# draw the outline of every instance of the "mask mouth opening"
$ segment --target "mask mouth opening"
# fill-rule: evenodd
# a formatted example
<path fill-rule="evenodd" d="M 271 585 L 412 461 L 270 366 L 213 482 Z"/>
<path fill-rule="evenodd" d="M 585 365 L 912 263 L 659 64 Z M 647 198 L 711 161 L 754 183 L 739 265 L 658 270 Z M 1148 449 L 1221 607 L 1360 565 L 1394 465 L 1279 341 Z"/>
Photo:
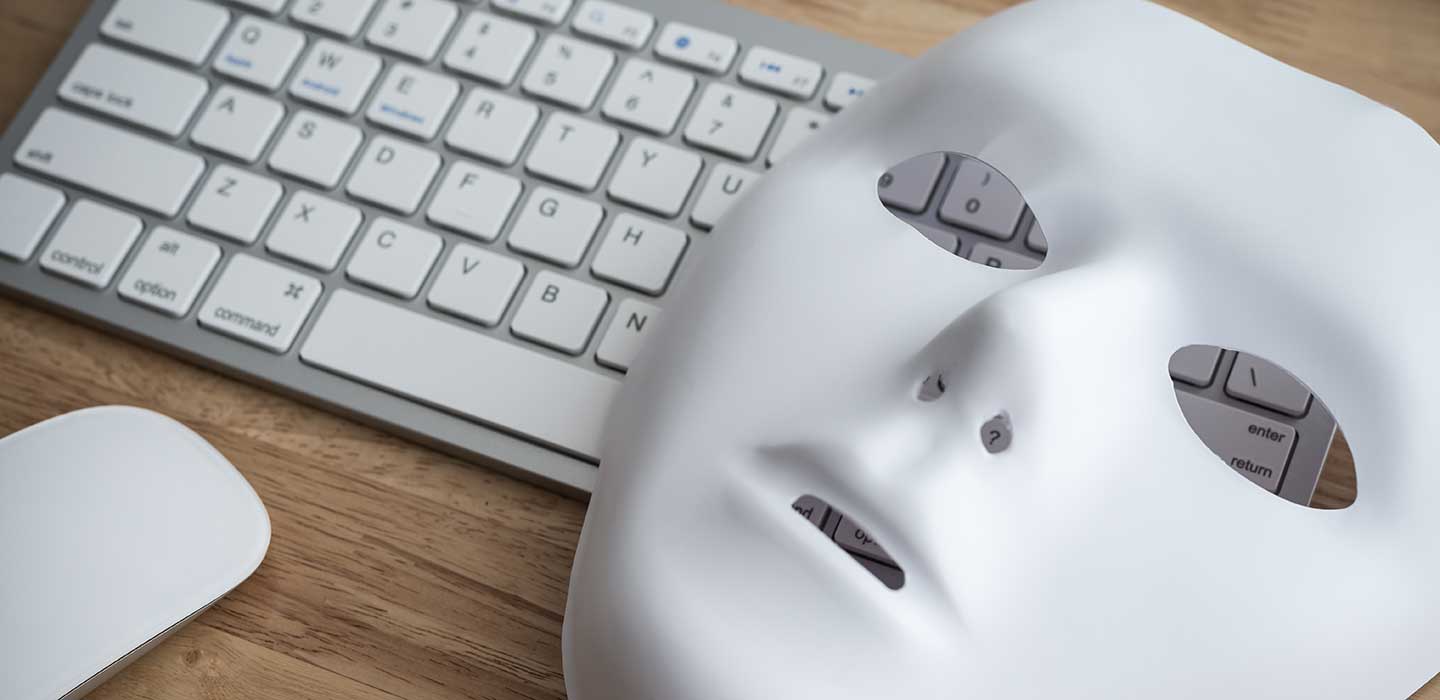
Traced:
<path fill-rule="evenodd" d="M 1035 269 L 1045 260 L 1049 242 L 1021 194 L 1011 181 L 990 165 L 974 157 L 952 152 L 933 152 L 911 158 L 893 167 L 879 177 L 876 190 L 881 203 L 895 216 L 909 225 L 935 245 L 956 257 L 991 268 L 1021 270 Z"/>
<path fill-rule="evenodd" d="M 900 590 L 905 585 L 905 573 L 876 540 L 856 521 L 814 495 L 804 495 L 792 503 L 792 509 L 805 518 L 836 546 L 840 548 L 881 583 L 891 590 Z"/>
<path fill-rule="evenodd" d="M 1253 485 L 1297 505 L 1323 510 L 1343 509 L 1353 504 L 1357 496 L 1354 460 L 1332 413 L 1308 385 L 1282 367 L 1257 355 L 1210 345 L 1190 345 L 1177 350 L 1169 359 L 1169 372 L 1179 408 L 1196 436 L 1230 469 Z"/>

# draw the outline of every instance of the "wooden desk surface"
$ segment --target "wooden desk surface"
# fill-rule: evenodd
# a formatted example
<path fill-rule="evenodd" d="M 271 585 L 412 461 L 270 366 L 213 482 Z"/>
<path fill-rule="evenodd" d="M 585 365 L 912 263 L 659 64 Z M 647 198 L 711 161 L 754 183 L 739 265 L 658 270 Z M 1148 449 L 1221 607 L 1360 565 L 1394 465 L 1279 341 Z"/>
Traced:
<path fill-rule="evenodd" d="M 0 299 L 0 435 L 78 407 L 116 403 L 143 406 L 171 415 L 205 435 L 244 472 L 269 507 L 273 525 L 272 549 L 259 571 L 225 600 L 97 691 L 94 698 L 313 698 L 317 700 L 564 698 L 559 635 L 570 563 L 583 517 L 583 505 L 353 423 L 10 300 Z M 1389 103 L 1440 135 L 1440 2 L 1429 0 L 1168 0 L 1169 4 L 1289 63 Z M 741 5 L 913 55 L 1009 3 L 1001 0 L 738 0 Z M 88 4 L 82 0 L 7 0 L 0 9 L 0 123 L 7 125 Z M 1440 700 L 1440 680 L 1415 697 Z"/>

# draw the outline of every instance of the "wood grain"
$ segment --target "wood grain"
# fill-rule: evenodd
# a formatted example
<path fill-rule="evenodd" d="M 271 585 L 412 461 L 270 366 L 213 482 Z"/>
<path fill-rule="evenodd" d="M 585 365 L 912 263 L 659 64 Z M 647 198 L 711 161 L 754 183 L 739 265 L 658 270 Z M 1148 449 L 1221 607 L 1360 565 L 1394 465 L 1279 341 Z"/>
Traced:
<path fill-rule="evenodd" d="M 173 416 L 198 430 L 241 468 L 270 508 L 274 534 L 270 555 L 255 576 L 186 629 L 101 688 L 92 697 L 191 700 L 198 698 L 445 699 L 564 698 L 559 639 L 570 561 L 583 517 L 583 505 L 196 367 L 9 299 L 0 299 L 0 434 L 84 406 L 119 403 L 144 406 Z M 1405 112 L 1435 134 L 1440 132 L 1440 4 L 1429 0 L 1171 0 L 1169 4 L 1285 61 L 1365 93 Z M 743 6 L 907 53 L 918 53 L 1009 3 L 993 0 L 737 0 Z M 87 6 L 83 0 L 9 0 L 0 5 L 0 121 L 8 123 Z M 1324 498 L 1333 501 L 1353 497 L 1354 480 L 1328 479 Z M 1440 682 L 1434 682 L 1415 697 L 1440 700 Z M 1338 472 L 1348 467 L 1348 450 L 1337 451 Z"/>

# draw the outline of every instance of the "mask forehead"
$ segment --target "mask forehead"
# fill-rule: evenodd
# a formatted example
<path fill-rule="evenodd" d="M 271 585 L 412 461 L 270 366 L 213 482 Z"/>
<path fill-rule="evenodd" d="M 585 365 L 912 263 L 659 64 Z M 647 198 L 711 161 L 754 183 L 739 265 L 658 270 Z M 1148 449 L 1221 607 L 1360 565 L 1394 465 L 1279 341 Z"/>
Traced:
<path fill-rule="evenodd" d="M 1157 6 L 1038 3 L 1004 13 L 957 38 L 844 113 L 730 212 L 705 260 L 673 295 L 665 324 L 631 378 L 615 416 L 577 565 L 567 626 L 567 683 L 578 700 L 647 696 L 742 698 L 806 691 L 892 697 L 1183 697 L 1309 695 L 1340 698 L 1403 697 L 1432 675 L 1437 655 L 1424 641 L 1440 615 L 1431 593 L 1440 580 L 1432 539 L 1440 518 L 1425 506 L 1440 486 L 1428 464 L 1435 378 L 1429 366 L 1436 286 L 1425 269 L 1440 257 L 1436 236 L 1414 236 L 1418 255 L 1360 267 L 1346 248 L 1357 227 L 1398 236 L 1440 220 L 1440 152 L 1422 130 L 1382 106 L 1278 63 Z M 1164 368 L 1171 352 L 1193 342 L 1242 348 L 1278 362 L 1311 385 L 1345 426 L 1362 468 L 1361 500 L 1348 511 L 1321 514 L 1280 502 L 1225 470 L 1186 426 Z M 945 255 L 881 208 L 874 191 L 877 175 L 909 157 L 937 150 L 973 154 L 1017 184 L 1051 240 L 1045 264 L 1029 272 L 984 269 Z M 903 590 L 887 592 L 787 508 L 791 499 L 810 492 L 864 521 L 908 572 Z M 1015 418 L 1017 441 L 1001 458 L 986 457 L 973 431 L 998 408 Z M 931 405 L 914 401 L 915 382 L 943 369 L 953 388 Z M 653 652 L 674 675 L 627 665 L 636 645 Z M 1394 174 L 1383 181 L 1342 177 L 1363 168 Z M 1319 678 L 1313 667 L 1356 658 Z M 1098 658 L 1128 658 L 1122 673 Z"/>

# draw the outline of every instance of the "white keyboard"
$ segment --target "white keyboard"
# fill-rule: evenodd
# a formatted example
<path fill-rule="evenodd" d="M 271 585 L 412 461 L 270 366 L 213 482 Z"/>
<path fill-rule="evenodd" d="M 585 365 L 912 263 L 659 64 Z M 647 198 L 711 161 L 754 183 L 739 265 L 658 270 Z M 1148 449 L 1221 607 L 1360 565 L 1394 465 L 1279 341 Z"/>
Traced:
<path fill-rule="evenodd" d="M 14 162 L 0 167 L 0 286 L 196 360 L 576 494 L 593 485 L 604 420 L 631 361 L 661 318 L 665 295 L 737 196 L 762 184 L 761 174 L 902 61 L 900 57 L 705 0 L 492 0 L 486 3 L 445 0 L 104 0 L 96 2 L 1 143 Z"/>

